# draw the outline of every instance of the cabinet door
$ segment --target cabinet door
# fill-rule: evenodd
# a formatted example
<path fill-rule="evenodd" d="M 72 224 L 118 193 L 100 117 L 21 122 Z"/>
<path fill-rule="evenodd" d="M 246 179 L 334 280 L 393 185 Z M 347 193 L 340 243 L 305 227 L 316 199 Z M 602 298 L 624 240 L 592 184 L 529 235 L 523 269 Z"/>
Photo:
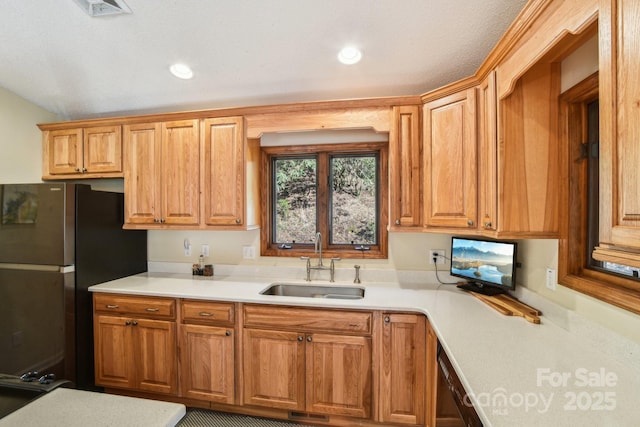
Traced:
<path fill-rule="evenodd" d="M 235 378 L 234 363 L 234 337 L 233 330 L 229 328 L 185 324 L 181 328 L 181 395 L 185 397 L 231 404 L 234 403 Z"/>
<path fill-rule="evenodd" d="M 603 6 L 600 28 L 600 110 L 600 242 L 603 250 L 608 246 L 640 249 L 640 101 L 640 82 L 637 77 L 640 72 L 640 58 L 638 54 L 640 43 L 640 3 L 634 0 L 612 0 L 601 2 Z M 619 262 L 640 266 L 640 256 L 629 251 L 617 261 L 615 252 L 596 250 L 596 257 L 605 261 Z"/>
<path fill-rule="evenodd" d="M 465 228 L 476 227 L 477 205 L 476 108 L 475 89 L 470 89 L 427 103 L 423 106 L 424 146 L 424 219 L 426 227 L 444 227 Z"/>
<path fill-rule="evenodd" d="M 391 228 L 404 227 L 414 227 L 422 225 L 421 201 L 422 189 L 422 149 L 420 134 L 420 106 L 403 106 L 393 108 L 392 124 L 390 134 L 390 160 L 391 224 Z"/>
<path fill-rule="evenodd" d="M 486 230 L 495 231 L 497 227 L 497 111 L 495 71 L 492 71 L 478 87 L 478 156 L 479 160 L 478 187 L 478 228 Z"/>
<path fill-rule="evenodd" d="M 269 330 L 245 329 L 243 340 L 244 364 L 244 396 L 243 403 L 247 405 L 255 405 L 292 410 L 305 410 L 305 343 L 303 335 L 295 332 L 288 332 Z"/>
<path fill-rule="evenodd" d="M 425 420 L 426 388 L 426 342 L 425 317 L 421 315 L 409 314 L 389 314 L 383 314 L 381 357 L 380 399 L 381 421 L 393 423 L 424 424 Z"/>
<path fill-rule="evenodd" d="M 185 225 L 195 225 L 199 224 L 200 176 L 200 148 L 198 126 L 198 120 L 185 120 L 183 121 L 166 122 L 162 124 L 161 196 L 162 204 L 162 215 L 161 222 L 168 224 Z"/>
<path fill-rule="evenodd" d="M 160 165 L 161 125 L 157 123 L 134 125 L 125 125 L 123 130 L 124 136 L 124 180 L 125 224 L 155 224 L 161 219 L 160 206 Z"/>
<path fill-rule="evenodd" d="M 206 225 L 242 225 L 244 221 L 245 191 L 243 117 L 229 117 L 223 118 L 207 119 L 203 121 L 204 131 L 204 193 L 203 197 Z"/>
<path fill-rule="evenodd" d="M 370 418 L 372 373 L 371 364 L 371 339 L 367 337 L 314 334 L 307 335 L 306 362 L 306 410 L 315 413 L 343 415 L 364 418 Z"/>
<path fill-rule="evenodd" d="M 49 174 L 53 175 L 62 174 L 77 174 L 82 173 L 83 163 L 83 156 L 82 152 L 83 136 L 82 129 L 72 129 L 49 131 L 47 138 L 47 143 L 46 148 L 48 152 L 44 155 L 48 157 L 48 164 Z"/>
<path fill-rule="evenodd" d="M 177 353 L 176 326 L 175 322 L 141 319 L 136 319 L 132 323 L 138 359 L 136 378 L 137 382 L 137 388 L 141 390 L 166 394 L 177 394 Z"/>
<path fill-rule="evenodd" d="M 100 315 L 94 317 L 95 374 L 96 385 L 118 388 L 133 388 L 135 383 L 134 379 L 135 373 L 131 322 L 128 318 Z"/>
<path fill-rule="evenodd" d="M 84 172 L 91 173 L 122 172 L 122 133 L 121 126 L 92 127 L 84 129 L 83 152 L 83 158 Z"/>

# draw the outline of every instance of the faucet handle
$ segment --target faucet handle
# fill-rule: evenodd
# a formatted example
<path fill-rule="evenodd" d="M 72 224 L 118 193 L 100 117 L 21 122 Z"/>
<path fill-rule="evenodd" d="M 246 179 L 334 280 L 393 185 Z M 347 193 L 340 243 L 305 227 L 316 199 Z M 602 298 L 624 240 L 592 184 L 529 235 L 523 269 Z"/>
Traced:
<path fill-rule="evenodd" d="M 303 260 L 308 260 L 311 258 L 307 256 L 300 256 L 300 259 Z"/>
<path fill-rule="evenodd" d="M 341 258 L 339 257 L 333 257 L 332 256 L 331 261 L 341 261 Z"/>

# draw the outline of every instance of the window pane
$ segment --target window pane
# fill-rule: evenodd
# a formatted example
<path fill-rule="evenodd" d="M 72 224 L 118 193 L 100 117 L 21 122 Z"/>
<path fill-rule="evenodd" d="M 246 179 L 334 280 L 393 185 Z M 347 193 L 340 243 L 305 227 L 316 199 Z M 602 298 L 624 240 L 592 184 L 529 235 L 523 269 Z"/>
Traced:
<path fill-rule="evenodd" d="M 275 158 L 273 166 L 273 181 L 275 185 L 274 204 L 274 214 L 275 222 L 273 239 L 275 243 L 310 243 L 314 241 L 317 223 L 316 219 L 317 175 L 317 162 L 315 158 Z"/>
<path fill-rule="evenodd" d="M 373 245 L 377 244 L 377 156 L 373 154 L 362 156 L 332 156 L 330 163 L 331 185 L 331 194 L 330 243 L 335 244 L 358 244 Z"/>

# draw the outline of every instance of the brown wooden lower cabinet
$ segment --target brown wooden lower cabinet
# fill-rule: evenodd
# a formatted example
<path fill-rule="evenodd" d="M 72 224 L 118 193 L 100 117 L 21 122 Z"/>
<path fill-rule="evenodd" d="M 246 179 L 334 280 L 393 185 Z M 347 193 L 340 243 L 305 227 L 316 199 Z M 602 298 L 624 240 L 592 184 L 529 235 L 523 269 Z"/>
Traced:
<path fill-rule="evenodd" d="M 180 384 L 181 396 L 189 398 L 232 404 L 236 402 L 234 398 L 235 392 L 235 332 L 231 328 L 214 326 L 186 324 L 181 326 L 180 347 L 181 353 L 181 373 Z"/>
<path fill-rule="evenodd" d="M 426 331 L 425 326 L 426 320 L 424 315 L 399 313 L 382 313 L 382 338 L 379 350 L 381 354 L 380 391 L 380 403 L 381 421 L 397 423 L 424 425 L 427 390 L 426 385 Z"/>
<path fill-rule="evenodd" d="M 134 317 L 99 315 L 94 317 L 95 343 L 95 362 L 96 384 L 106 387 L 124 388 L 164 394 L 176 394 L 178 389 L 177 368 L 177 347 L 175 322 Z"/>
<path fill-rule="evenodd" d="M 391 425 L 426 426 L 432 418 L 427 410 L 427 402 L 433 394 L 429 389 L 432 383 L 428 380 L 428 346 L 435 337 L 428 335 L 426 318 L 422 314 L 355 310 L 312 308 L 114 295 L 96 298 L 94 315 L 96 383 L 113 392 L 180 402 L 188 405 L 270 417 L 295 419 L 303 422 L 345 426 L 357 424 L 362 426 Z"/>
<path fill-rule="evenodd" d="M 243 334 L 243 346 L 244 404 L 301 411 L 305 410 L 305 352 L 304 335 L 296 332 L 252 329 L 244 329 Z"/>
<path fill-rule="evenodd" d="M 342 330 L 349 327 L 349 316 L 345 316 L 346 323 L 342 320 L 340 311 L 308 309 L 313 316 L 299 316 L 300 309 L 279 307 L 267 308 L 256 306 L 246 306 L 244 313 L 252 328 L 244 328 L 243 352 L 244 392 L 243 404 L 280 408 L 295 411 L 303 411 L 317 414 L 340 415 L 367 418 L 371 417 L 372 361 L 372 337 L 312 332 L 322 326 Z M 267 329 L 275 322 L 288 325 L 288 330 L 277 330 Z M 258 329 L 262 325 L 265 329 Z M 269 311 L 273 313 L 270 318 Z"/>

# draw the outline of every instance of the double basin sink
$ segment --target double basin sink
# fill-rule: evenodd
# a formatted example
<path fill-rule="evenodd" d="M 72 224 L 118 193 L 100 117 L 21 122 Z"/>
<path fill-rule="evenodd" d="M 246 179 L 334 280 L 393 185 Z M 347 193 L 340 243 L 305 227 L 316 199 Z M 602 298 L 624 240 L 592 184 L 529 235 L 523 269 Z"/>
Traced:
<path fill-rule="evenodd" d="M 366 289 L 353 286 L 333 286 L 311 285 L 283 283 L 273 283 L 267 288 L 259 293 L 263 295 L 284 296 L 312 298 L 341 299 L 363 299 Z"/>

